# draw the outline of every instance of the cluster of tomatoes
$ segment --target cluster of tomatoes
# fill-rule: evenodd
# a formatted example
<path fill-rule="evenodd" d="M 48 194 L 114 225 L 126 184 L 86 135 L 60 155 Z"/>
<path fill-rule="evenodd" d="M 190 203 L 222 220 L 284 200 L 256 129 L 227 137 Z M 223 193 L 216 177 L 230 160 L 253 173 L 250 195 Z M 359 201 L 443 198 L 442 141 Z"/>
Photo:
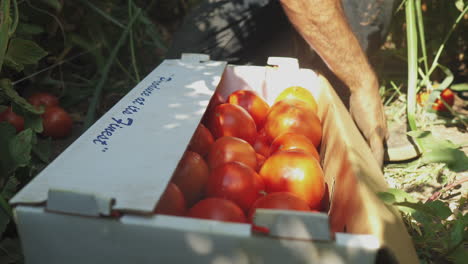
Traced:
<path fill-rule="evenodd" d="M 43 128 L 42 134 L 47 137 L 50 137 L 56 139 L 65 137 L 71 134 L 73 122 L 69 114 L 64 109 L 59 106 L 59 99 L 55 96 L 51 94 L 43 92 L 35 93 L 26 99 L 29 103 L 37 108 L 44 107 L 44 112 L 41 116 Z M 0 122 L 7 122 L 14 126 L 17 132 L 24 130 L 24 118 L 13 111 L 11 106 L 0 114 Z"/>
<path fill-rule="evenodd" d="M 225 101 L 216 93 L 174 173 L 172 179 L 155 209 L 155 213 L 232 222 L 251 223 L 257 208 L 311 211 L 321 211 L 321 202 L 325 193 L 325 183 L 317 149 L 321 141 L 322 131 L 321 121 L 317 115 L 317 104 L 311 93 L 305 88 L 294 86 L 283 90 L 271 107 L 259 94 L 248 90 L 239 90 L 232 93 Z"/>
<path fill-rule="evenodd" d="M 448 112 L 449 110 L 445 104 L 446 104 L 451 107 L 454 105 L 455 99 L 455 95 L 453 91 L 449 88 L 445 88 L 441 93 L 439 97 L 432 103 L 432 107 L 431 108 L 436 111 L 444 112 Z M 424 106 L 428 103 L 431 92 L 429 91 L 425 91 L 417 94 L 417 101 L 419 105 Z M 441 101 L 443 100 L 444 102 Z"/>

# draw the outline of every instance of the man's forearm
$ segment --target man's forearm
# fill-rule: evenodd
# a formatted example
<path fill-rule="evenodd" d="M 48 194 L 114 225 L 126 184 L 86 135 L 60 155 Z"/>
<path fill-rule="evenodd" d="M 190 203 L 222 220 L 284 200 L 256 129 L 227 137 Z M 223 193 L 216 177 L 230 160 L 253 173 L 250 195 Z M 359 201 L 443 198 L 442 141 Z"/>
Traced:
<path fill-rule="evenodd" d="M 307 42 L 321 57 L 332 71 L 350 88 L 352 92 L 357 89 L 365 88 L 378 87 L 377 79 L 357 39 L 352 32 L 346 20 L 340 0 L 280 0 L 289 19 L 296 29 Z"/>

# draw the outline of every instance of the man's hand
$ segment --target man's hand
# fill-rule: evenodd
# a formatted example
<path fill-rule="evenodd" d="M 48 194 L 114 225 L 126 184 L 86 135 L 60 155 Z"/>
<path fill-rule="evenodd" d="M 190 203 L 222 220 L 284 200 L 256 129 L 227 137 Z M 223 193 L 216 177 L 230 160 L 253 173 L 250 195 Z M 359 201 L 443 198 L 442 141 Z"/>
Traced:
<path fill-rule="evenodd" d="M 388 137 L 386 118 L 380 96 L 378 90 L 378 84 L 374 83 L 354 90 L 351 95 L 350 100 L 350 113 L 358 127 L 361 131 L 366 139 L 380 167 L 382 167 L 383 163 L 384 151 L 383 143 Z"/>
<path fill-rule="evenodd" d="M 346 20 L 342 5 L 340 0 L 280 0 L 287 16 L 296 29 L 312 48 L 318 53 L 335 75 L 343 81 L 349 88 L 351 92 L 351 113 L 357 125 L 366 138 L 379 164 L 382 165 L 384 151 L 383 146 L 387 133 L 386 125 L 382 102 L 378 92 L 378 83 L 377 78 L 368 61 L 366 56 Z"/>

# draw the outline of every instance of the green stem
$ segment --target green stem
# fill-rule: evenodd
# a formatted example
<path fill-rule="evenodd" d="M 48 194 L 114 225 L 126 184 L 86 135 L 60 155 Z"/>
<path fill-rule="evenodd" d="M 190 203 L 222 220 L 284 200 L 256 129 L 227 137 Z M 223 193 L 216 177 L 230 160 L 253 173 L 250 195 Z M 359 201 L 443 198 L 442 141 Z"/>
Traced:
<path fill-rule="evenodd" d="M 408 83 L 407 106 L 407 114 L 409 125 L 410 130 L 414 131 L 418 129 L 417 128 L 415 119 L 416 97 L 417 81 L 418 71 L 418 40 L 416 26 L 415 11 L 414 4 L 414 0 L 408 0 L 405 7 L 407 28 L 407 34 L 408 56 Z"/>
<path fill-rule="evenodd" d="M 125 26 L 119 22 L 119 21 L 108 14 L 100 9 L 96 6 L 87 0 L 79 0 L 82 2 L 97 13 L 105 18 L 117 26 L 123 29 L 125 29 Z"/>
<path fill-rule="evenodd" d="M 10 7 L 10 0 L 2 0 L 1 3 L 1 14 L 0 19 L 1 17 L 0 26 L 0 72 L 1 72 L 9 40 L 9 34 L 11 26 Z"/>
<path fill-rule="evenodd" d="M 86 116 L 83 129 L 86 130 L 94 123 L 96 114 L 96 108 L 103 89 L 104 85 L 107 80 L 108 75 L 111 67 L 116 57 L 118 52 L 123 44 L 129 33 L 131 27 L 141 13 L 141 9 L 138 9 L 134 15 L 130 20 L 111 53 L 103 69 L 101 74 L 102 76 L 99 81 L 94 92 L 91 102 L 88 109 L 87 116 Z"/>
<path fill-rule="evenodd" d="M 10 29 L 9 32 L 9 36 L 12 36 L 13 34 L 16 30 L 19 20 L 19 14 L 17 2 L 16 0 L 13 0 L 14 15 L 14 19 L 13 24 Z"/>
<path fill-rule="evenodd" d="M 136 82 L 138 83 L 140 82 L 140 78 L 139 71 L 137 65 L 135 53 L 134 43 L 133 32 L 133 27 L 134 26 L 130 27 L 129 37 L 130 45 L 130 50 L 132 63 L 135 74 Z M 128 0 L 128 7 L 129 17 L 133 16 L 132 15 L 132 0 Z"/>
<path fill-rule="evenodd" d="M 421 0 L 416 0 L 416 7 L 417 23 L 419 35 L 419 42 L 421 46 L 421 50 L 423 58 L 423 62 L 425 71 L 426 76 L 428 72 L 428 63 L 426 47 L 425 42 L 425 35 L 424 22 L 422 12 L 421 4 Z"/>

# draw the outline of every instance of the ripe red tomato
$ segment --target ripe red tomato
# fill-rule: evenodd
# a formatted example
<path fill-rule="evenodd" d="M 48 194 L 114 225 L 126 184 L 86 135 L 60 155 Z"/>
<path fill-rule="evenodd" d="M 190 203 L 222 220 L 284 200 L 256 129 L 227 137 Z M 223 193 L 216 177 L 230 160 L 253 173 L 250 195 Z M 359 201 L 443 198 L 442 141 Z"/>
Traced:
<path fill-rule="evenodd" d="M 319 161 L 320 161 L 319 153 L 314 145 L 308 138 L 301 134 L 291 133 L 286 133 L 277 137 L 272 143 L 270 147 L 270 155 L 278 151 L 293 150 L 301 150 L 307 152 L 311 154 Z"/>
<path fill-rule="evenodd" d="M 285 133 L 293 133 L 302 134 L 311 140 L 316 147 L 320 144 L 322 133 L 322 127 L 319 119 L 311 107 L 310 107 L 303 101 L 295 99 L 284 99 L 276 103 L 271 107 L 265 123 L 265 131 L 270 141 L 272 141 L 277 137 Z"/>
<path fill-rule="evenodd" d="M 264 129 L 263 129 L 259 131 L 256 139 L 253 145 L 255 151 L 265 157 L 268 157 L 270 154 L 270 143 Z"/>
<path fill-rule="evenodd" d="M 190 151 L 186 151 L 182 158 L 179 162 L 177 167 L 173 175 L 172 180 L 180 189 L 184 195 L 187 203 L 189 207 L 199 201 L 204 194 L 204 190 L 209 176 L 209 170 L 208 166 L 205 161 L 198 153 Z"/>
<path fill-rule="evenodd" d="M 13 127 L 15 127 L 17 133 L 23 130 L 24 130 L 24 119 L 23 117 L 18 115 L 12 111 L 12 107 L 8 107 L 6 110 L 1 113 L 0 114 L 0 122 L 6 122 L 10 123 Z"/>
<path fill-rule="evenodd" d="M 43 128 L 43 135 L 52 137 L 54 139 L 58 138 L 62 138 L 67 136 L 71 134 L 73 122 L 70 116 L 65 110 L 58 106 L 53 106 L 47 108 L 42 116 Z"/>
<path fill-rule="evenodd" d="M 213 114 L 214 110 L 217 106 L 226 102 L 225 98 L 217 91 L 215 91 L 208 105 L 204 115 L 201 122 L 206 126 L 204 127 L 210 128 L 210 127 L 213 122 Z"/>
<path fill-rule="evenodd" d="M 262 166 L 260 173 L 264 181 L 267 193 L 276 192 L 291 192 L 307 202 L 312 209 L 319 209 L 323 197 L 325 192 L 325 185 L 323 172 L 317 159 L 310 154 L 303 151 L 291 150 L 286 151 L 279 151 L 269 157 Z"/>
<path fill-rule="evenodd" d="M 216 220 L 221 221 L 233 222 L 246 223 L 246 218 L 241 208 L 237 206 L 234 202 L 225 199 L 219 198 L 208 198 L 200 201 L 188 210 L 187 216 L 196 218 Z"/>
<path fill-rule="evenodd" d="M 161 214 L 179 216 L 183 216 L 186 214 L 187 208 L 186 202 L 183 194 L 178 187 L 178 186 L 173 183 L 169 183 L 165 191 L 162 195 L 156 207 L 154 212 L 157 214 Z"/>
<path fill-rule="evenodd" d="M 189 144 L 188 149 L 189 150 L 197 153 L 204 157 L 205 156 L 207 155 L 209 150 L 211 146 L 214 142 L 214 139 L 211 133 L 203 124 L 199 124 Z"/>
<path fill-rule="evenodd" d="M 49 93 L 44 92 L 40 92 L 32 95 L 27 99 L 30 104 L 34 106 L 43 106 L 46 108 L 53 106 L 57 106 L 59 105 L 59 101 L 57 97 Z"/>
<path fill-rule="evenodd" d="M 253 119 L 247 111 L 241 107 L 233 104 L 226 103 L 217 106 L 212 114 L 213 114 L 212 122 L 208 127 L 216 139 L 224 136 L 228 136 L 237 137 L 242 139 L 252 144 L 254 143 L 256 137 L 257 131 L 255 123 Z"/>
<path fill-rule="evenodd" d="M 259 95 L 255 92 L 250 90 L 238 90 L 229 95 L 227 101 L 229 103 L 241 106 L 243 108 L 251 115 L 255 122 L 258 131 L 263 127 L 266 116 L 269 110 L 269 106 L 267 102 Z"/>
<path fill-rule="evenodd" d="M 248 212 L 253 203 L 259 198 L 260 198 L 264 189 L 264 184 L 262 178 L 251 168 L 239 162 L 230 162 L 219 166 L 215 169 L 211 171 L 206 188 L 206 197 L 213 197 L 224 198 L 232 201 L 238 205 L 244 212 Z"/>
<path fill-rule="evenodd" d="M 279 209 L 288 210 L 307 211 L 311 211 L 309 205 L 304 200 L 293 194 L 288 192 L 277 192 L 275 193 L 271 193 L 258 199 L 252 206 L 250 212 L 249 210 L 248 219 L 252 222 L 255 211 L 260 208 L 265 209 Z"/>
<path fill-rule="evenodd" d="M 449 110 L 442 101 L 442 100 L 446 102 L 449 106 L 453 106 L 455 98 L 452 90 L 448 88 L 447 88 L 443 90 L 440 95 L 440 98 L 436 99 L 436 100 L 431 108 L 437 111 L 449 111 Z"/>
<path fill-rule="evenodd" d="M 282 100 L 287 99 L 294 99 L 301 100 L 305 102 L 312 108 L 316 114 L 318 110 L 318 106 L 316 101 L 315 98 L 310 91 L 303 87 L 299 86 L 292 86 L 285 89 L 276 97 L 275 102 L 275 103 Z"/>
<path fill-rule="evenodd" d="M 207 157 L 207 162 L 210 169 L 214 169 L 219 166 L 225 163 L 236 161 L 244 164 L 255 170 L 257 167 L 257 159 L 256 152 L 250 144 L 243 140 L 239 138 L 225 136 L 218 139 L 215 142 L 212 146 Z"/>

